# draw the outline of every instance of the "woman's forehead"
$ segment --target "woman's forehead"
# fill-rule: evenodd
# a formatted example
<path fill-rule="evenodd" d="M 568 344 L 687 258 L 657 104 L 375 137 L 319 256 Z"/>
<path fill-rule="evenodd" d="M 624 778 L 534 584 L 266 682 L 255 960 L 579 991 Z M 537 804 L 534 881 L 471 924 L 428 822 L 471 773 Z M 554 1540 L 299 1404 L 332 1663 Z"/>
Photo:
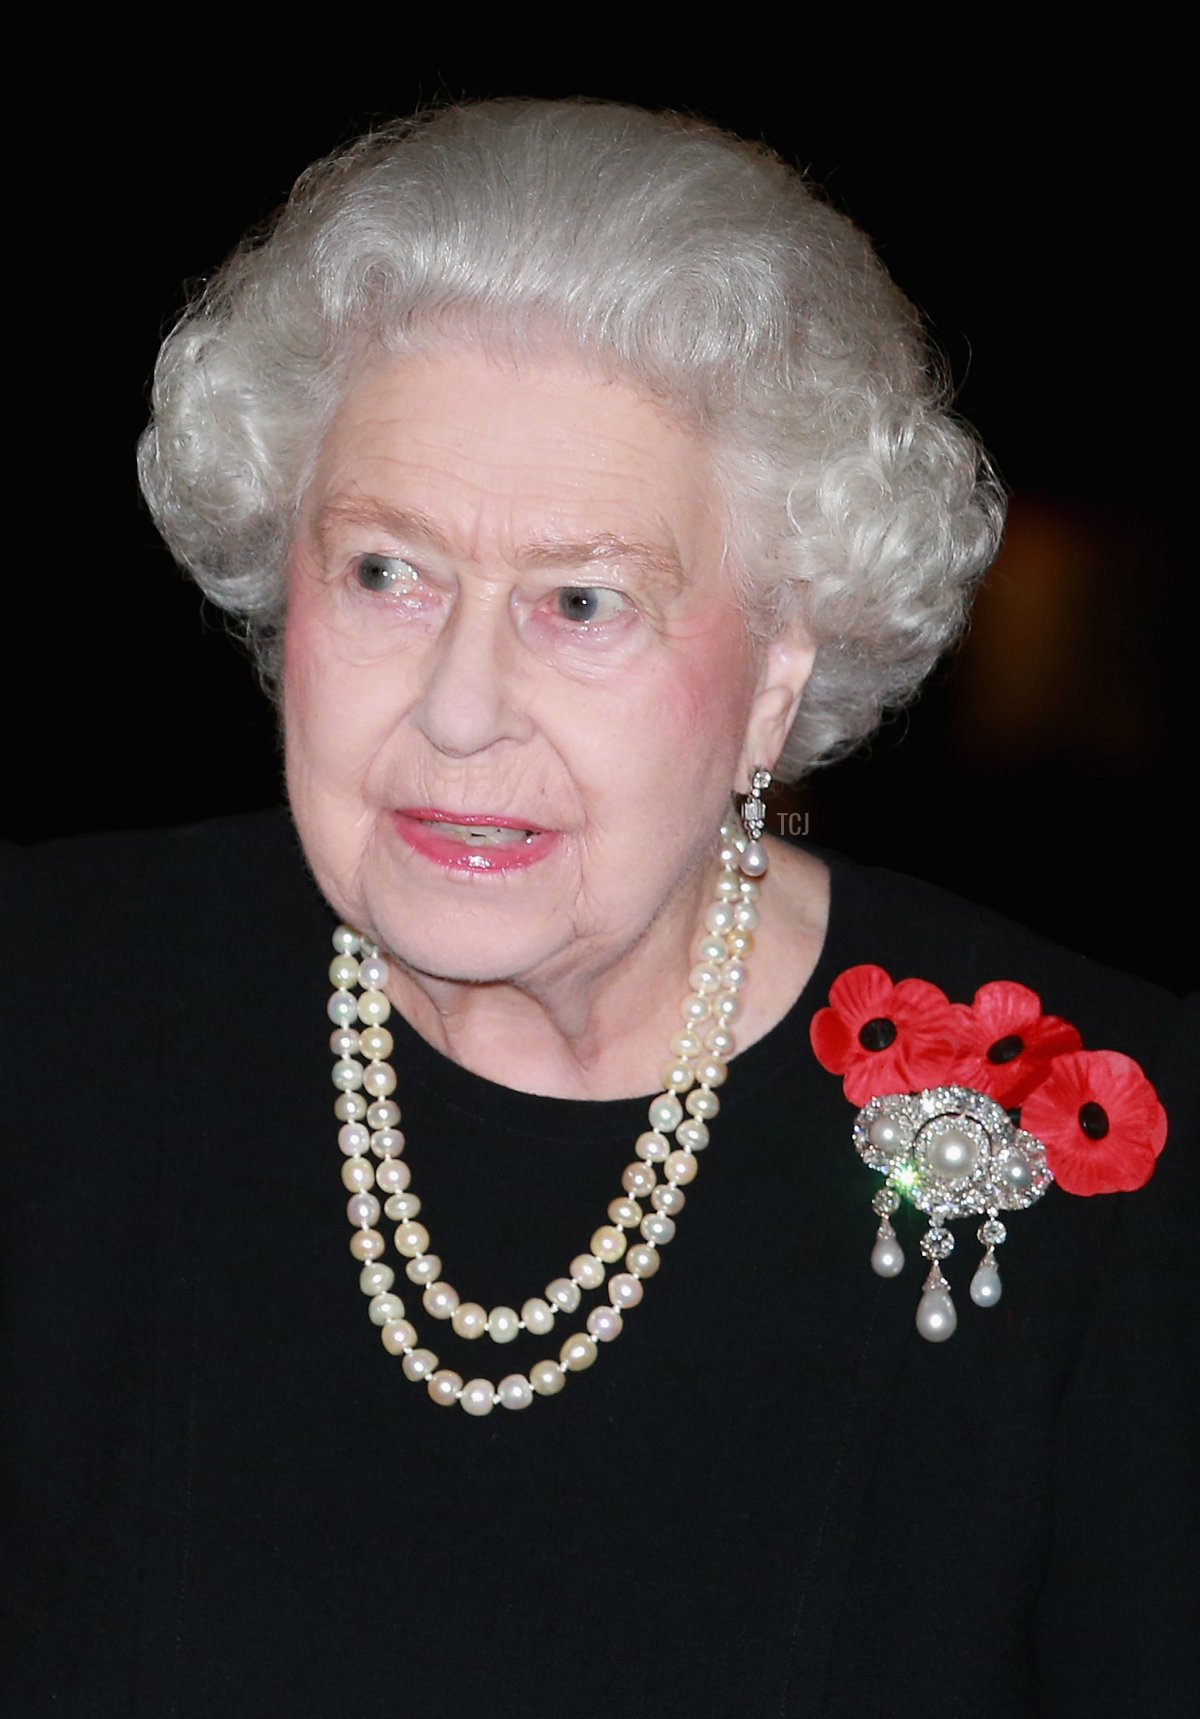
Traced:
<path fill-rule="evenodd" d="M 321 532 L 360 522 L 402 528 L 405 536 L 437 548 L 463 548 L 463 536 L 500 537 L 523 566 L 637 555 L 664 578 L 678 573 L 702 546 L 710 553 L 716 518 L 712 466 L 705 445 L 657 404 L 625 382 L 605 380 L 566 360 L 503 363 L 473 348 L 379 361 L 357 376 L 326 437 L 304 508 L 310 525 Z"/>

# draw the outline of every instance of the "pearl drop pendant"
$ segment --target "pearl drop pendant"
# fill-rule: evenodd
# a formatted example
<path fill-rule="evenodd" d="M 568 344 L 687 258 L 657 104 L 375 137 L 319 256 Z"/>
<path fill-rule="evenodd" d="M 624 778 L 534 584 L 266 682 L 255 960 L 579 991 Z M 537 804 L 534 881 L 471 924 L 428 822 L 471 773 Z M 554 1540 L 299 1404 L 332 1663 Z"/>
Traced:
<path fill-rule="evenodd" d="M 917 1331 L 929 1342 L 940 1343 L 953 1335 L 957 1325 L 957 1315 L 946 1279 L 935 1263 L 926 1281 L 916 1314 Z"/>

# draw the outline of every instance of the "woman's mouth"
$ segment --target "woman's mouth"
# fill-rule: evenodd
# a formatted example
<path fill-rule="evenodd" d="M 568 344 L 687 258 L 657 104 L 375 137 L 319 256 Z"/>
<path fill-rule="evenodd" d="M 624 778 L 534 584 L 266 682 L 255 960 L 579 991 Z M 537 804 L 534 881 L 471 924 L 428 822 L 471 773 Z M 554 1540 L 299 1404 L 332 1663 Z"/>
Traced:
<path fill-rule="evenodd" d="M 445 869 L 481 873 L 525 869 L 542 861 L 557 843 L 558 834 L 514 819 L 488 814 L 462 816 L 431 808 L 400 808 L 391 813 L 394 829 L 411 849 Z"/>

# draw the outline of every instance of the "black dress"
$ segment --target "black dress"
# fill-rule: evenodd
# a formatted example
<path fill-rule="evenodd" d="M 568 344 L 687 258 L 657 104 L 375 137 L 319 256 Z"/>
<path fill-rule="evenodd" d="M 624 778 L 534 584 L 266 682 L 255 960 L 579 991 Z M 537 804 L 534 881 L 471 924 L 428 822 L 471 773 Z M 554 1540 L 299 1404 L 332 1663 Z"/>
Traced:
<path fill-rule="evenodd" d="M 8 856 L 6 949 L 5 1338 L 11 1714 L 191 1719 L 591 1715 L 914 1716 L 1172 1714 L 1191 1710 L 1181 1621 L 1192 1564 L 1184 1354 L 1194 1318 L 1194 1126 L 1183 1081 L 1193 1043 L 1177 1003 L 1154 987 L 1113 975 L 927 886 L 834 860 L 830 936 L 808 990 L 777 1028 L 737 1058 L 677 1236 L 620 1339 L 556 1399 L 481 1420 L 434 1408 L 379 1344 L 350 1258 L 329 1077 L 326 968 L 333 917 L 308 880 L 286 819 L 276 813 L 163 834 L 96 838 Z M 897 1220 L 911 1264 L 894 1282 L 869 1270 L 875 1186 L 849 1142 L 853 1109 L 810 1051 L 807 1024 L 839 971 L 862 961 L 933 981 L 960 1001 L 989 979 L 1017 978 L 1079 1027 L 1086 1045 L 1134 1055 L 1161 1090 L 1173 1129 L 1154 1181 L 1135 1195 L 1080 1199 L 1057 1190 L 1009 1224 L 1001 1305 L 982 1312 L 965 1298 L 978 1247 L 967 1222 L 948 1268 L 961 1308 L 957 1335 L 935 1347 L 916 1335 L 919 1219 Z M 519 1305 L 588 1245 L 644 1126 L 645 1102 L 574 1103 L 519 1094 L 462 1071 L 394 1021 L 408 1159 L 445 1272 L 465 1296 Z M 468 1346 L 417 1312 L 421 1338 L 461 1372 L 498 1376 L 558 1350 L 555 1338 Z"/>

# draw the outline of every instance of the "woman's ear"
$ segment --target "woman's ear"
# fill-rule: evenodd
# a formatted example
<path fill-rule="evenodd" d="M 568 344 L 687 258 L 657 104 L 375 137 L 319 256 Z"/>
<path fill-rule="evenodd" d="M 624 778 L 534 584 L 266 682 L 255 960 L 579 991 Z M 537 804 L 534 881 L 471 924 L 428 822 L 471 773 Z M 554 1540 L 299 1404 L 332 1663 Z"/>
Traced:
<path fill-rule="evenodd" d="M 754 770 L 760 768 L 773 770 L 797 715 L 803 693 L 811 674 L 816 648 L 799 625 L 791 625 L 763 646 L 757 687 L 750 713 L 735 789 L 739 794 L 748 792 Z"/>

